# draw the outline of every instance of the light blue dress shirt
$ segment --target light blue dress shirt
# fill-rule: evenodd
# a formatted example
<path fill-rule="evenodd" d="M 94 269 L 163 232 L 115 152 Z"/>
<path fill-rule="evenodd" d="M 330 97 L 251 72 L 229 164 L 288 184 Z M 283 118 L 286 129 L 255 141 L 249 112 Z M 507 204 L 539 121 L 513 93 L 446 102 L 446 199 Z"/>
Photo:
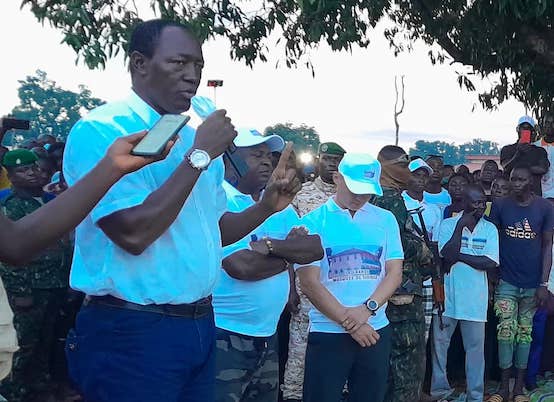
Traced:
<path fill-rule="evenodd" d="M 222 273 L 215 288 L 213 302 L 216 327 L 244 335 L 260 337 L 269 337 L 275 333 L 279 319 L 288 299 L 290 285 L 288 270 L 269 278 L 257 281 L 245 281 L 232 278 L 222 268 Z M 299 218 L 294 208 L 289 205 L 286 209 L 270 217 L 266 221 L 247 236 L 235 243 L 224 248 L 224 258 L 238 251 L 250 248 L 249 241 L 268 237 L 278 239 L 284 239 L 293 227 L 299 225 Z M 224 185 L 228 200 L 228 211 L 233 212 L 241 212 L 253 205 L 254 201 L 250 195 L 243 194 L 225 181 Z"/>
<path fill-rule="evenodd" d="M 190 303 L 211 294 L 219 273 L 222 258 L 219 220 L 226 210 L 226 199 L 222 184 L 224 176 L 224 167 L 221 158 L 213 161 L 208 170 L 202 173 L 180 213 L 170 227 L 139 256 L 132 255 L 113 243 L 97 225 L 99 220 L 115 212 L 142 204 L 147 197 L 167 180 L 183 160 L 185 154 L 193 144 L 196 130 L 186 125 L 179 134 L 179 139 L 165 160 L 157 162 L 124 177 L 112 187 L 90 214 L 77 228 L 75 250 L 70 279 L 70 286 L 89 295 L 110 295 L 139 304 L 175 304 Z M 104 155 L 111 144 L 119 137 L 151 128 L 161 116 L 133 92 L 126 100 L 107 104 L 93 110 L 76 124 L 69 135 L 64 158 L 64 175 L 69 185 L 73 185 L 95 166 Z"/>

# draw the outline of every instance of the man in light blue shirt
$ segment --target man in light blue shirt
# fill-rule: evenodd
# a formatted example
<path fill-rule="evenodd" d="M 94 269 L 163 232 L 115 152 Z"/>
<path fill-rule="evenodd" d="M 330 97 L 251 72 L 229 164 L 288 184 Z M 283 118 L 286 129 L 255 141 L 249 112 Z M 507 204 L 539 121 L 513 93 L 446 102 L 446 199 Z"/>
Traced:
<path fill-rule="evenodd" d="M 440 328 L 439 320 L 435 316 L 433 320 L 433 340 L 432 355 L 433 369 L 431 387 L 431 395 L 438 399 L 448 397 L 453 391 L 448 382 L 446 369 L 448 349 L 451 337 L 459 322 L 466 354 L 467 402 L 483 402 L 485 361 L 484 356 L 485 328 L 489 297 L 487 275 L 487 270 L 496 270 L 499 262 L 499 248 L 498 231 L 494 225 L 483 218 L 486 205 L 486 199 L 483 189 L 476 185 L 469 185 L 465 191 L 465 206 L 463 214 L 444 220 L 441 225 L 439 235 L 439 250 L 444 259 L 447 272 L 444 277 L 445 301 L 445 311 L 443 317 L 444 328 Z"/>
<path fill-rule="evenodd" d="M 271 217 L 247 236 L 235 243 L 224 248 L 223 271 L 214 290 L 214 308 L 217 331 L 216 370 L 216 402 L 246 401 L 257 402 L 276 402 L 278 398 L 278 358 L 276 329 L 281 314 L 288 299 L 290 282 L 289 263 L 308 263 L 321 258 L 323 253 L 319 236 L 311 235 L 296 226 L 299 222 L 299 218 L 292 205 Z M 234 141 L 237 147 L 237 155 L 243 159 L 248 167 L 248 172 L 233 185 L 225 181 L 224 186 L 227 195 L 229 211 L 238 213 L 251 207 L 259 199 L 272 171 L 271 152 L 281 152 L 285 143 L 280 136 L 263 136 L 256 129 L 238 129 L 238 135 Z M 226 163 L 226 179 L 231 182 L 235 177 L 232 166 Z M 290 164 L 294 165 L 295 161 L 291 157 Z"/>
<path fill-rule="evenodd" d="M 222 186 L 224 175 L 222 155 L 237 134 L 225 111 L 217 111 L 195 130 L 187 126 L 179 133 L 177 142 L 166 159 L 127 176 L 113 187 L 77 229 L 75 252 L 70 282 L 72 287 L 88 294 L 86 302 L 78 317 L 75 330 L 68 336 L 67 345 L 70 374 L 88 401 L 190 401 L 209 402 L 213 400 L 215 331 L 210 296 L 221 266 L 221 246 L 238 241 L 270 216 L 288 205 L 300 187 L 299 181 L 283 167 L 272 175 L 263 198 L 241 214 L 226 213 L 226 197 Z M 170 21 L 154 20 L 139 24 L 133 32 L 128 48 L 133 91 L 124 101 L 110 103 L 94 110 L 76 124 L 68 138 L 64 163 L 64 176 L 72 186 L 95 165 L 110 144 L 122 135 L 150 129 L 163 114 L 177 114 L 188 110 L 198 87 L 204 62 L 200 44 L 187 27 Z"/>

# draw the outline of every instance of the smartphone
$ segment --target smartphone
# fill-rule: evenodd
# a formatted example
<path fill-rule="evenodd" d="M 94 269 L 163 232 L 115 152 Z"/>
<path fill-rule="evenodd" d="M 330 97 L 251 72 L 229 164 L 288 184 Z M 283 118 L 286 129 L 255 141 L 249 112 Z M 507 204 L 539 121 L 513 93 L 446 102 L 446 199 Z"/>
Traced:
<path fill-rule="evenodd" d="M 519 143 L 524 144 L 530 144 L 531 142 L 531 130 L 521 130 L 520 133 L 520 138 Z"/>
<path fill-rule="evenodd" d="M 165 114 L 158 121 L 149 131 L 143 139 L 135 146 L 131 152 L 132 155 L 141 156 L 158 156 L 162 154 L 168 142 L 177 135 L 180 130 L 187 124 L 190 119 L 190 117 L 186 115 L 170 114 Z"/>
<path fill-rule="evenodd" d="M 30 120 L 11 118 L 2 118 L 1 120 L 0 118 L 1 126 L 4 128 L 8 130 L 13 129 L 25 130 L 29 130 L 30 128 Z"/>

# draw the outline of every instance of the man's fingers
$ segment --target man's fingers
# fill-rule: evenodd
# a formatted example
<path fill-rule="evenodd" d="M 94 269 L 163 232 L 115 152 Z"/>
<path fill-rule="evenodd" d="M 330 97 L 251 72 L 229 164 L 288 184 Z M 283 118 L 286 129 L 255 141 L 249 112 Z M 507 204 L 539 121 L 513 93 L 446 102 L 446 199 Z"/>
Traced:
<path fill-rule="evenodd" d="M 146 135 L 148 132 L 148 130 L 144 130 L 137 133 L 121 137 L 124 141 L 128 142 L 134 145 L 138 144 Z"/>
<path fill-rule="evenodd" d="M 278 174 L 282 174 L 286 171 L 286 167 L 293 149 L 293 145 L 292 142 L 287 142 L 285 147 L 281 155 L 275 170 Z"/>

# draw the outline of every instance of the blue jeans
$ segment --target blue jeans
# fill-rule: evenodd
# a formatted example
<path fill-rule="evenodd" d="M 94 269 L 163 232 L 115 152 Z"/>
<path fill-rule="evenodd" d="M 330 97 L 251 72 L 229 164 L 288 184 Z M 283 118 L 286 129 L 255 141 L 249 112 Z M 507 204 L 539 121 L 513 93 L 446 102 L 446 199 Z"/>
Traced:
<path fill-rule="evenodd" d="M 377 331 L 381 337 L 375 346 L 362 348 L 349 334 L 312 332 L 309 334 L 306 355 L 303 395 L 303 402 L 337 402 L 341 400 L 344 385 L 348 380 L 349 402 L 382 402 L 386 393 L 391 345 L 391 335 L 392 331 L 390 325 Z"/>
<path fill-rule="evenodd" d="M 481 322 L 458 320 L 449 317 L 443 316 L 443 322 L 445 326 L 441 331 L 437 315 L 433 320 L 432 369 L 431 392 L 431 396 L 436 397 L 445 397 L 453 392 L 447 378 L 447 357 L 450 340 L 459 322 L 465 351 L 465 362 L 467 385 L 467 402 L 483 402 L 485 361 L 484 356 L 485 330 L 485 322 Z"/>
<path fill-rule="evenodd" d="M 75 328 L 69 332 L 66 343 L 66 352 L 70 377 L 81 392 L 87 402 L 134 402 L 138 401 L 189 402 L 214 402 L 215 368 L 215 327 L 212 313 L 198 319 L 170 316 L 147 312 L 129 310 L 97 305 L 87 305 L 82 308 L 77 317 Z"/>

